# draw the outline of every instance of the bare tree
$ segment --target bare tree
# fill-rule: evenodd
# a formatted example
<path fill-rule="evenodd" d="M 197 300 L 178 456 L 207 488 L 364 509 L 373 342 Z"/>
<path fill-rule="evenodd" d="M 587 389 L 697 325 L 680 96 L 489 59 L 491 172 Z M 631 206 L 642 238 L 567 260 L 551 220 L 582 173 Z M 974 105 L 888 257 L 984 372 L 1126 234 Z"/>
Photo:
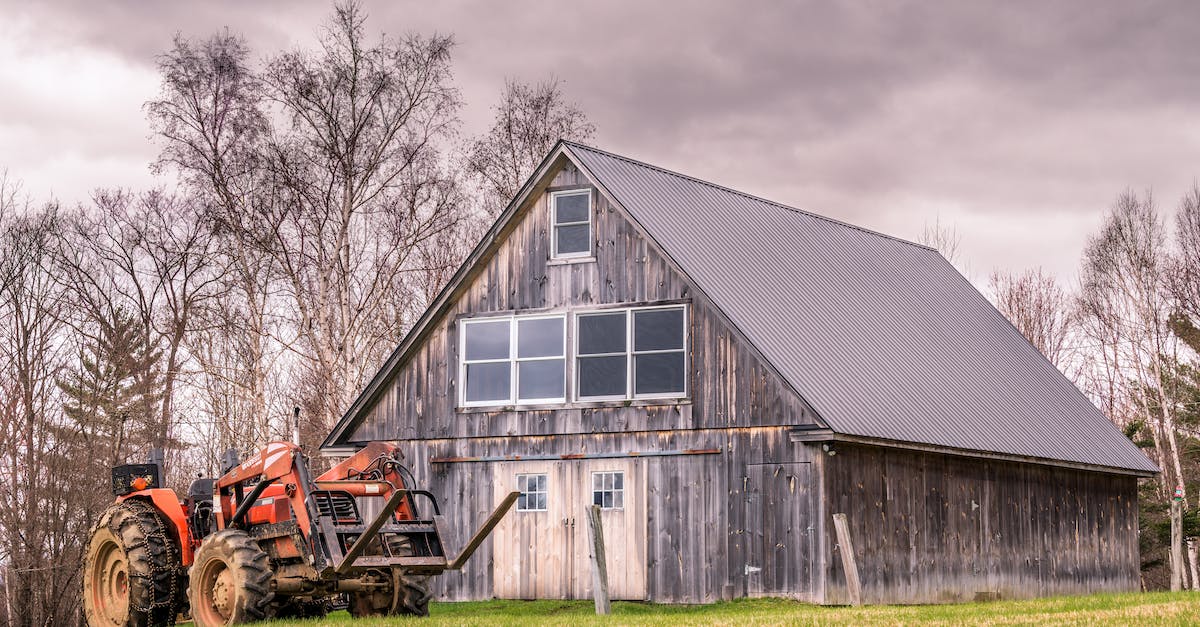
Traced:
<path fill-rule="evenodd" d="M 436 147 L 456 130 L 459 93 L 450 85 L 450 37 L 411 35 L 398 40 L 383 36 L 372 45 L 367 40 L 361 8 L 339 4 L 315 54 L 298 51 L 277 56 L 264 72 L 268 95 L 285 121 L 272 138 L 269 155 L 275 195 L 264 207 L 268 223 L 278 224 L 266 243 L 283 281 L 291 325 L 297 335 L 297 353 L 305 365 L 306 414 L 313 420 L 302 436 L 319 441 L 401 335 L 406 303 L 395 301 L 395 294 L 403 294 L 420 245 L 457 225 L 461 203 L 457 184 L 447 171 Z"/>
<path fill-rule="evenodd" d="M 943 225 L 938 215 L 933 224 L 925 223 L 918 237 L 918 242 L 924 245 L 935 249 L 949 262 L 956 265 L 959 260 L 961 240 L 961 236 L 954 225 Z"/>
<path fill-rule="evenodd" d="M 559 139 L 586 141 L 594 135 L 595 128 L 581 109 L 565 99 L 560 80 L 552 79 L 532 85 L 508 80 L 500 102 L 495 108 L 495 121 L 487 133 L 473 141 L 467 151 L 465 169 L 481 188 L 484 213 L 492 219 L 510 202 L 540 162 Z"/>
<path fill-rule="evenodd" d="M 213 298 L 206 300 L 196 312 L 195 332 L 187 335 L 188 350 L 198 363 L 202 417 L 191 417 L 186 424 L 202 444 L 201 466 L 214 470 L 223 448 L 254 448 L 270 437 L 269 380 L 281 349 L 271 339 L 281 334 L 271 305 L 275 269 L 267 241 L 276 225 L 263 220 L 268 214 L 258 207 L 269 199 L 271 179 L 265 168 L 269 128 L 263 84 L 250 66 L 250 51 L 243 39 L 226 31 L 196 43 L 177 36 L 171 50 L 159 57 L 159 71 L 163 81 L 161 97 L 146 104 L 147 114 L 163 146 L 156 169 L 178 173 L 198 203 L 190 209 L 199 215 L 213 250 Z"/>
<path fill-rule="evenodd" d="M 0 189 L 0 316 L 0 487 L 6 506 L 0 509 L 0 563 L 4 564 L 6 623 L 13 625 L 75 624 L 80 620 L 78 607 L 79 537 L 85 534 L 90 520 L 79 514 L 78 502 L 96 489 L 76 475 L 77 466 L 70 457 L 62 457 L 59 448 L 71 433 L 64 430 L 56 380 L 68 358 L 66 330 L 59 315 L 67 304 L 61 285 L 54 277 L 53 261 L 49 253 L 61 224 L 55 207 L 37 209 L 19 199 L 7 182 Z"/>
<path fill-rule="evenodd" d="M 1169 276 L 1171 289 L 1176 307 L 1170 319 L 1171 328 L 1179 338 L 1195 352 L 1200 353 L 1200 185 L 1196 184 L 1182 200 L 1176 215 L 1176 240 L 1178 245 Z"/>
<path fill-rule="evenodd" d="M 1108 215 L 1099 234 L 1090 238 L 1085 250 L 1081 279 L 1080 308 L 1086 322 L 1085 328 L 1111 359 L 1113 385 L 1126 388 L 1123 394 L 1133 405 L 1143 421 L 1150 426 L 1157 455 L 1164 469 L 1160 485 L 1162 498 L 1167 498 L 1175 486 L 1185 487 L 1176 413 L 1177 379 L 1171 376 L 1171 363 L 1178 359 L 1175 337 L 1170 331 L 1168 317 L 1175 308 L 1168 289 L 1167 274 L 1170 264 L 1166 251 L 1166 234 L 1162 219 L 1150 194 L 1140 197 L 1128 192 L 1120 196 Z M 1197 585 L 1197 553 L 1193 545 L 1189 551 L 1193 588 Z"/>
<path fill-rule="evenodd" d="M 1070 346 L 1068 342 L 1075 329 L 1077 317 L 1074 300 L 1058 283 L 1053 276 L 1046 274 L 1039 268 L 1018 274 L 995 271 L 990 275 L 990 286 L 996 306 L 1031 343 L 1056 366 L 1063 369 L 1067 366 Z"/>

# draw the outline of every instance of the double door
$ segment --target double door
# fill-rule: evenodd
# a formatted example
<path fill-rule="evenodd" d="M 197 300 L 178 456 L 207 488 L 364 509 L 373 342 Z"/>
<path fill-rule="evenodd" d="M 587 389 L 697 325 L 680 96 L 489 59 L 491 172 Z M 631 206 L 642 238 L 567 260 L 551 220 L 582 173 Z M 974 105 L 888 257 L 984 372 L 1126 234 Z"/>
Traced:
<path fill-rule="evenodd" d="M 622 459 L 499 462 L 494 466 L 493 485 L 496 504 L 513 489 L 522 492 L 522 498 L 512 512 L 504 518 L 493 533 L 493 576 L 495 597 L 518 599 L 584 599 L 592 597 L 591 542 L 587 519 L 589 507 L 594 503 L 601 505 L 601 518 L 605 543 L 610 599 L 641 600 L 646 598 L 646 507 L 644 466 L 638 460 Z"/>

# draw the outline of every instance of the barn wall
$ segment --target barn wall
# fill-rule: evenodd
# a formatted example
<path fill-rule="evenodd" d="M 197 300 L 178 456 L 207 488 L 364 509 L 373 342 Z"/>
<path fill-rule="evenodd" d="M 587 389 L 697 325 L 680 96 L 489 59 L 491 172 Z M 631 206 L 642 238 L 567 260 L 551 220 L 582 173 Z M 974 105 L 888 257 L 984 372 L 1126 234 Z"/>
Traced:
<path fill-rule="evenodd" d="M 846 512 L 866 603 L 930 603 L 1136 590 L 1139 582 L 1137 481 L 1134 477 L 1043 466 L 838 443 L 836 456 L 825 458 L 825 527 L 830 531 L 825 551 L 828 604 L 848 603 L 845 576 L 833 529 L 832 513 Z"/>
<path fill-rule="evenodd" d="M 815 419 L 812 412 L 724 321 L 718 313 L 620 211 L 593 190 L 597 246 L 595 262 L 563 263 L 549 260 L 549 220 L 548 193 L 532 199 L 493 257 L 486 263 L 443 319 L 434 322 L 432 332 L 388 385 L 347 440 L 352 441 L 496 436 L 515 434 L 587 433 L 761 425 L 811 424 Z M 621 303 L 651 303 L 664 301 L 688 302 L 691 320 L 689 398 L 685 401 L 625 401 L 554 406 L 535 409 L 477 408 L 457 410 L 458 319 L 463 316 L 491 312 L 553 310 Z M 555 175 L 550 191 L 587 185 L 585 178 L 570 164 Z"/>
<path fill-rule="evenodd" d="M 457 551 L 495 506 L 494 482 L 511 484 L 516 462 L 479 462 L 429 463 L 431 458 L 509 455 L 549 455 L 697 449 L 718 449 L 718 454 L 625 458 L 620 463 L 633 463 L 646 485 L 645 527 L 638 530 L 640 547 L 609 546 L 609 553 L 645 554 L 646 599 L 661 602 L 701 603 L 742 596 L 765 596 L 766 588 L 788 590 L 769 594 L 812 601 L 821 531 L 815 513 L 817 481 L 813 473 L 807 482 L 790 469 L 812 467 L 807 447 L 789 442 L 786 428 L 746 428 L 664 432 L 439 440 L 404 443 L 417 480 L 439 496 L 451 527 L 450 552 Z M 545 538 L 520 537 L 508 531 L 488 540 L 461 573 L 449 573 L 434 580 L 437 597 L 444 600 L 492 599 L 494 543 L 504 543 L 511 552 L 532 541 L 548 544 Z M 550 546 L 539 576 L 554 579 L 569 576 L 556 568 L 567 559 Z M 569 509 L 580 526 L 590 495 L 578 495 Z M 554 464 L 594 464 L 594 460 L 562 460 Z M 752 494 L 746 488 L 767 478 Z M 577 561 L 587 558 L 576 549 Z"/>

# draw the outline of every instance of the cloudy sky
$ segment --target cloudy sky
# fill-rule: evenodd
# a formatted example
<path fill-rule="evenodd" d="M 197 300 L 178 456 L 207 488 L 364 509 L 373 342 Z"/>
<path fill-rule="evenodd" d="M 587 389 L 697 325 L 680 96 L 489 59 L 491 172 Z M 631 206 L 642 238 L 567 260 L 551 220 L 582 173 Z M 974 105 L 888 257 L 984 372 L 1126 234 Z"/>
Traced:
<path fill-rule="evenodd" d="M 555 75 L 599 128 L 593 143 L 600 147 L 752 193 L 910 239 L 935 220 L 958 228 L 965 269 L 979 282 L 991 270 L 1042 266 L 1066 278 L 1073 277 L 1083 243 L 1115 196 L 1124 189 L 1151 190 L 1168 211 L 1200 173 L 1200 61 L 1195 38 L 1200 3 L 1054 2 L 923 2 L 426 2 L 367 2 L 371 31 L 455 34 L 455 77 L 467 103 L 462 117 L 466 134 L 485 129 L 505 77 L 531 82 Z M 312 45 L 329 3 L 218 1 L 193 2 L 0 0 L 0 164 L 35 197 L 80 202 L 97 186 L 147 187 L 156 184 L 147 166 L 157 153 L 140 105 L 158 92 L 154 57 L 167 48 L 174 34 L 200 38 L 224 27 L 243 34 L 262 57 L 284 48 Z"/>

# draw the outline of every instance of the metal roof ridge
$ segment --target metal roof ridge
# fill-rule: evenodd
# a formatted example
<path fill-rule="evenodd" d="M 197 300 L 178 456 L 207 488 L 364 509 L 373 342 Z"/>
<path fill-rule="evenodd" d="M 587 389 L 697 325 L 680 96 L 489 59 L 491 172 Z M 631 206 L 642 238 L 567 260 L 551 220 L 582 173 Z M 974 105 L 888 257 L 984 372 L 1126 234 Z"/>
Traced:
<path fill-rule="evenodd" d="M 736 195 L 752 200 L 849 228 L 866 233 L 935 252 L 940 252 L 934 247 L 837 219 L 808 210 L 798 208 L 748 193 L 675 171 L 578 142 L 562 139 L 561 143 L 623 161 L 631 164 L 713 188 L 717 190 Z"/>

